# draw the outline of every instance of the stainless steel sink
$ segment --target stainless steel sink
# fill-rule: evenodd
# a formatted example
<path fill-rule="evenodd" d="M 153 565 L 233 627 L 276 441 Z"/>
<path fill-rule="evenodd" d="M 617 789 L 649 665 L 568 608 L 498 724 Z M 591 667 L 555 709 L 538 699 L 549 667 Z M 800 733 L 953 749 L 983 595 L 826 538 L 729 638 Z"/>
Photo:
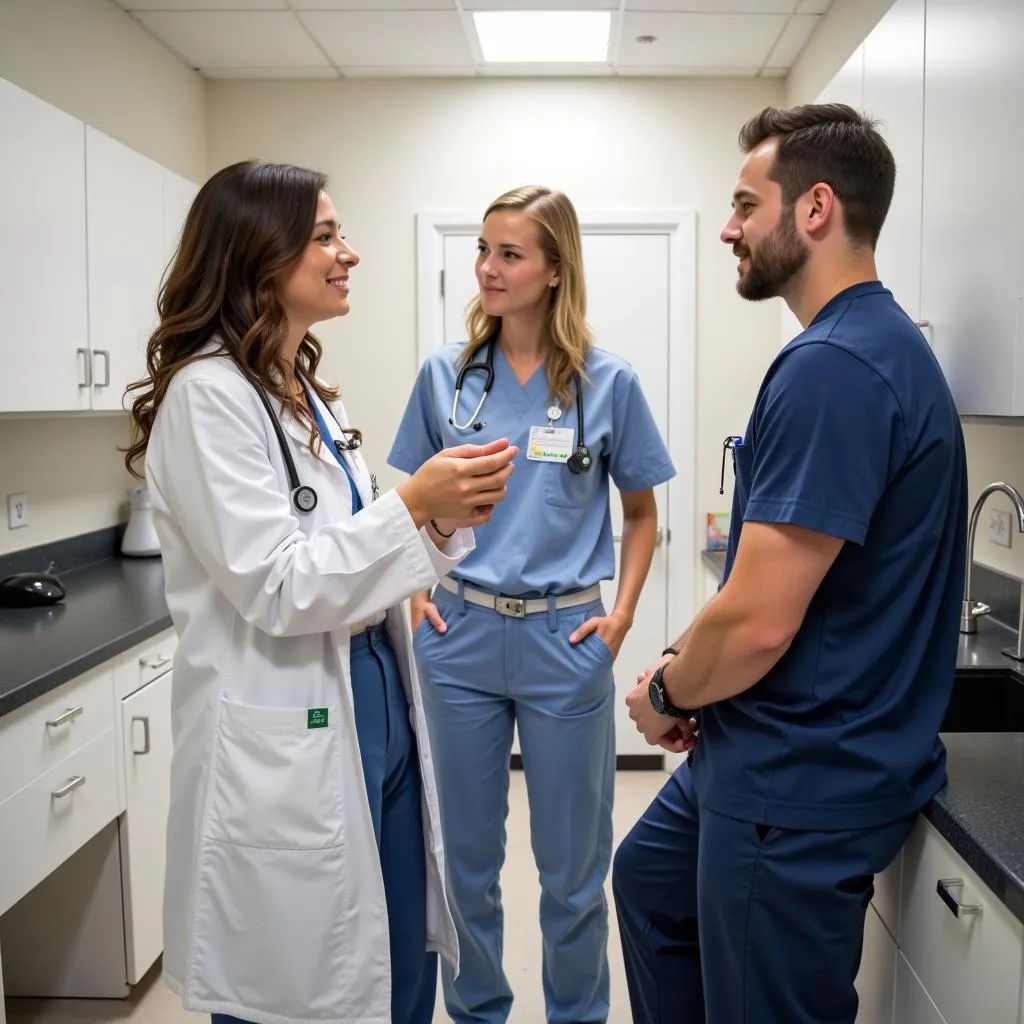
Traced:
<path fill-rule="evenodd" d="M 953 690 L 941 731 L 946 732 L 1024 732 L 1024 682 L 1008 672 L 969 669 L 957 671 Z"/>

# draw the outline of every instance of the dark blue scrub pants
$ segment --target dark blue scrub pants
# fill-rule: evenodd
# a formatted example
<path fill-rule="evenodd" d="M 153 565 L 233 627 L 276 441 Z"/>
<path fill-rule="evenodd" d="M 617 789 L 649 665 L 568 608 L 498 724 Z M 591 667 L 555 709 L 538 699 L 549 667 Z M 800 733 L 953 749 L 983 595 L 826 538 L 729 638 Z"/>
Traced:
<path fill-rule="evenodd" d="M 409 707 L 393 652 L 383 626 L 376 626 L 352 638 L 351 655 L 352 686 L 361 757 L 377 845 L 379 850 L 389 918 L 393 1024 L 430 1024 L 433 1018 L 437 979 L 437 955 L 426 951 L 426 871 L 421 808 L 421 786 L 415 738 L 410 725 Z M 213 1014 L 213 1024 L 245 1024 L 232 1016 Z"/>
<path fill-rule="evenodd" d="M 613 887 L 634 1024 L 854 1024 L 858 1005 L 854 984 L 860 962 L 866 909 L 873 893 L 873 876 L 891 863 L 910 833 L 916 815 L 885 826 L 853 831 L 814 832 L 783 829 L 726 818 L 699 804 L 687 763 L 677 770 L 615 853 Z"/>

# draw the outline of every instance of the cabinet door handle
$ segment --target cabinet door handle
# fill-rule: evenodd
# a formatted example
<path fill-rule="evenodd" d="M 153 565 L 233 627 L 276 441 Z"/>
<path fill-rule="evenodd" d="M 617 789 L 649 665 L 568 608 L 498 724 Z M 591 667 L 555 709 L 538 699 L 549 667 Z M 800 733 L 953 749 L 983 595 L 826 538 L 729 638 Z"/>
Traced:
<path fill-rule="evenodd" d="M 89 350 L 85 348 L 78 348 L 75 353 L 82 358 L 83 373 L 84 379 L 79 381 L 79 388 L 87 388 L 92 386 L 92 364 Z"/>
<path fill-rule="evenodd" d="M 103 358 L 104 362 L 104 380 L 95 382 L 95 387 L 106 387 L 110 385 L 110 354 L 108 350 L 97 349 L 93 351 L 94 357 L 99 356 Z"/>
<path fill-rule="evenodd" d="M 170 656 L 164 655 L 154 658 L 140 658 L 140 667 L 154 670 L 159 669 L 170 663 L 171 660 Z"/>
<path fill-rule="evenodd" d="M 73 720 L 83 713 L 84 710 L 82 706 L 74 706 L 66 709 L 63 713 L 52 719 L 46 721 L 46 726 L 55 728 L 65 724 Z"/>
<path fill-rule="evenodd" d="M 60 799 L 68 795 L 84 784 L 86 780 L 84 776 L 73 776 L 68 782 L 57 790 L 53 791 L 51 795 L 53 799 Z"/>
<path fill-rule="evenodd" d="M 136 716 L 132 718 L 133 736 L 133 754 L 140 755 L 148 754 L 151 750 L 150 735 L 150 722 L 148 716 Z M 137 751 L 134 747 L 134 723 L 141 722 L 143 726 L 143 749 Z"/>
<path fill-rule="evenodd" d="M 960 918 L 964 916 L 974 915 L 981 916 L 983 907 L 979 904 L 962 904 L 959 899 L 950 892 L 950 887 L 962 889 L 965 884 L 962 878 L 950 878 L 948 879 L 940 879 L 937 883 L 936 892 L 955 917 Z"/>

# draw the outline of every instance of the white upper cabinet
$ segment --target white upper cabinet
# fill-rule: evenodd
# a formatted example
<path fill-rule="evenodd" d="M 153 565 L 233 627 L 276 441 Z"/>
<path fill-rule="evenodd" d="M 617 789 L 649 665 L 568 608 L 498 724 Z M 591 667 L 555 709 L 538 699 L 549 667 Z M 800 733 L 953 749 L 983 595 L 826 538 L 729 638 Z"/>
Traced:
<path fill-rule="evenodd" d="M 897 0 L 864 42 L 863 107 L 866 114 L 881 121 L 879 128 L 893 152 L 897 171 L 894 197 L 877 247 L 877 266 L 880 279 L 893 293 L 897 301 L 914 320 L 921 320 L 920 303 L 922 208 L 922 169 L 924 126 L 925 23 L 925 0 Z"/>
<path fill-rule="evenodd" d="M 0 344 L 4 370 L 0 375 L 0 412 L 81 410 L 90 408 L 86 266 L 85 163 L 84 124 L 7 81 L 0 79 L 0 132 L 4 138 L 0 169 L 0 307 L 3 311 L 4 328 Z"/>
<path fill-rule="evenodd" d="M 90 127 L 86 133 L 89 314 L 94 409 L 120 409 L 126 386 L 144 374 L 146 344 L 156 324 L 156 298 L 165 261 L 164 212 L 164 169 L 158 164 Z"/>
<path fill-rule="evenodd" d="M 1024 65 L 1019 58 L 1024 46 L 1024 4 L 1017 0 L 927 0 L 923 176 L 922 288 L 920 315 L 931 323 L 930 337 L 962 415 L 1024 416 L 1024 361 L 1019 360 L 1022 268 L 1020 237 L 1023 224 L 1017 178 L 1022 149 L 1019 131 Z"/>

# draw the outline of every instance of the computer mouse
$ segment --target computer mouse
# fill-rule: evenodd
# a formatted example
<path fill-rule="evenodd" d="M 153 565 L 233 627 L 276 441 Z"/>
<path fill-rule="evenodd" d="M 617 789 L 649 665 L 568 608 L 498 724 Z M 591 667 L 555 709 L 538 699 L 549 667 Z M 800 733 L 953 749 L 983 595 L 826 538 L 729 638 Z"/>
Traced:
<path fill-rule="evenodd" d="M 22 608 L 43 606 L 57 604 L 65 598 L 65 590 L 59 578 L 45 572 L 23 572 L 14 574 L 0 580 L 0 606 Z"/>

